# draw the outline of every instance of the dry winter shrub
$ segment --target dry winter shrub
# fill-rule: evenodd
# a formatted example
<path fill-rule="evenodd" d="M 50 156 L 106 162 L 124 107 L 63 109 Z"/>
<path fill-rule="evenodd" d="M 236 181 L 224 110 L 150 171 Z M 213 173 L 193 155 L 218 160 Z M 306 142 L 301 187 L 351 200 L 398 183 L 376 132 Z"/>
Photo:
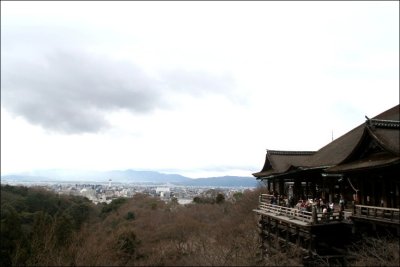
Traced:
<path fill-rule="evenodd" d="M 266 259 L 264 260 L 263 265 L 266 266 L 303 266 L 302 260 L 301 256 L 297 255 L 297 252 L 288 252 L 290 253 L 288 254 L 293 253 L 292 255 L 288 255 L 287 253 L 282 252 L 278 252 L 276 253 L 271 255 Z"/>
<path fill-rule="evenodd" d="M 105 266 L 107 262 L 107 258 L 109 258 L 112 253 L 108 247 L 107 238 L 108 237 L 100 224 L 95 224 L 88 227 L 84 227 L 80 232 L 81 237 L 76 240 L 73 245 L 76 252 L 75 257 L 75 266 Z"/>
<path fill-rule="evenodd" d="M 400 249 L 399 242 L 399 238 L 388 237 L 382 238 L 378 238 L 368 237 L 355 244 L 351 250 L 350 255 L 356 259 L 350 265 L 357 266 L 399 266 L 400 264 L 399 253 Z"/>
<path fill-rule="evenodd" d="M 109 213 L 90 226 L 83 227 L 77 236 L 73 240 L 68 251 L 73 257 L 72 265 L 95 266 L 252 266 L 266 264 L 260 262 L 257 226 L 257 216 L 252 210 L 257 207 L 259 192 L 247 191 L 232 204 L 228 201 L 218 204 L 197 204 L 185 206 L 166 204 L 158 199 L 144 195 L 137 195 L 123 204 L 116 210 Z M 286 259 L 285 263 L 292 263 Z M 277 260 L 273 262 L 284 262 Z"/>

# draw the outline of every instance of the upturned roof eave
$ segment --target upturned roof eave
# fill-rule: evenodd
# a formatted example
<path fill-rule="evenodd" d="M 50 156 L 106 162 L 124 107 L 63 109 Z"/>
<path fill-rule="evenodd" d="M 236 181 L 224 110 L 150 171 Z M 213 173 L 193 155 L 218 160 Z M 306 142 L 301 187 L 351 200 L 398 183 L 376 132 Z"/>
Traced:
<path fill-rule="evenodd" d="M 359 172 L 382 168 L 393 166 L 400 165 L 400 158 L 396 156 L 396 158 L 385 160 L 378 164 L 376 164 L 362 165 L 360 163 L 347 164 L 342 166 L 341 165 L 333 166 L 332 167 L 325 170 L 326 173 L 330 173 L 334 174 L 343 173 Z M 356 165 L 361 165 L 361 166 L 356 167 L 358 166 Z"/>
<path fill-rule="evenodd" d="M 284 176 L 295 174 L 300 172 L 316 170 L 320 169 L 323 170 L 333 166 L 329 165 L 331 166 L 326 166 L 308 167 L 298 167 L 295 169 L 291 171 L 289 171 L 278 173 L 272 173 L 266 176 L 262 176 L 261 174 L 263 173 L 256 173 L 252 175 L 255 176 L 257 180 L 261 180 L 277 178 Z M 257 174 L 258 176 L 254 175 Z"/>
<path fill-rule="evenodd" d="M 387 151 L 395 156 L 399 156 L 399 155 L 398 151 L 395 151 L 377 136 L 368 124 L 366 127 L 366 128 L 371 137 L 377 141 L 379 145 Z"/>

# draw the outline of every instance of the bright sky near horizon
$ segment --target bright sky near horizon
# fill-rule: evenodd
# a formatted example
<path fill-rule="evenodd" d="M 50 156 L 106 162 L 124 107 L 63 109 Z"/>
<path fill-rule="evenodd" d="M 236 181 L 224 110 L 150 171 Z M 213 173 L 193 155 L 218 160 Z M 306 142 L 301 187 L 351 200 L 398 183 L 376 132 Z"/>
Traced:
<path fill-rule="evenodd" d="M 132 169 L 179 173 L 193 178 L 220 175 L 250 175 L 263 167 L 266 149 L 287 150 L 318 150 L 336 138 L 365 121 L 365 115 L 372 117 L 399 104 L 399 1 L 308 1 L 252 1 L 160 1 L 42 1 L 1 1 L 1 174 L 42 169 L 114 170 Z"/>

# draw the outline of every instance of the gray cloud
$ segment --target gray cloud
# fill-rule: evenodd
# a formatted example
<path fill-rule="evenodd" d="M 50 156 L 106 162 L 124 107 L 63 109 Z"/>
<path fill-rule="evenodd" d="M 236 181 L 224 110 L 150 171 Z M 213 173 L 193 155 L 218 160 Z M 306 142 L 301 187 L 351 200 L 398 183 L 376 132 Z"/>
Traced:
<path fill-rule="evenodd" d="M 42 64 L 31 62 L 8 62 L 3 65 L 4 71 L 2 75 L 2 105 L 12 112 L 22 116 L 29 121 L 48 129 L 67 133 L 94 132 L 108 126 L 104 116 L 107 112 L 119 109 L 126 109 L 133 112 L 148 112 L 158 106 L 161 96 L 158 92 L 157 85 L 141 71 L 133 66 L 118 62 L 113 62 L 104 58 L 62 51 L 49 55 L 43 59 Z"/>
<path fill-rule="evenodd" d="M 2 80 L 1 84 L 2 98 L 2 106 L 11 112 L 24 118 L 30 122 L 52 131 L 66 133 L 73 133 L 96 132 L 109 127 L 109 122 L 105 119 L 105 115 L 110 112 L 122 109 L 135 113 L 147 114 L 156 108 L 168 108 L 170 95 L 178 93 L 194 95 L 202 95 L 206 93 L 228 94 L 233 82 L 231 78 L 213 75 L 206 72 L 194 72 L 178 70 L 161 72 L 157 79 L 149 76 L 138 66 L 132 63 L 118 61 L 85 51 L 73 37 L 67 36 L 68 41 L 64 46 L 59 39 L 60 35 L 56 35 L 58 40 L 52 39 L 52 31 L 37 33 L 41 40 L 33 38 L 34 35 L 29 28 L 29 35 L 6 32 L 5 42 L 2 53 Z"/>

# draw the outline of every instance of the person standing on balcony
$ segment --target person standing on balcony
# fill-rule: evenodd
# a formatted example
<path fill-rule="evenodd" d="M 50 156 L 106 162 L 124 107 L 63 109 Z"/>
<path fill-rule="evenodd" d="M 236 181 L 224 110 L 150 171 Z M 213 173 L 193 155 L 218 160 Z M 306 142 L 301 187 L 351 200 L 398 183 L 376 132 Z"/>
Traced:
<path fill-rule="evenodd" d="M 326 207 L 326 206 L 322 198 L 320 198 L 319 202 L 320 200 L 320 208 L 323 213 L 323 208 Z"/>
<path fill-rule="evenodd" d="M 343 212 L 344 210 L 344 205 L 345 201 L 344 200 L 343 195 L 340 196 L 339 204 L 340 208 L 340 212 Z"/>
<path fill-rule="evenodd" d="M 276 198 L 273 194 L 271 197 L 270 204 L 272 205 L 276 205 Z"/>
<path fill-rule="evenodd" d="M 329 211 L 332 212 L 334 211 L 334 204 L 335 203 L 331 202 L 329 204 Z"/>

